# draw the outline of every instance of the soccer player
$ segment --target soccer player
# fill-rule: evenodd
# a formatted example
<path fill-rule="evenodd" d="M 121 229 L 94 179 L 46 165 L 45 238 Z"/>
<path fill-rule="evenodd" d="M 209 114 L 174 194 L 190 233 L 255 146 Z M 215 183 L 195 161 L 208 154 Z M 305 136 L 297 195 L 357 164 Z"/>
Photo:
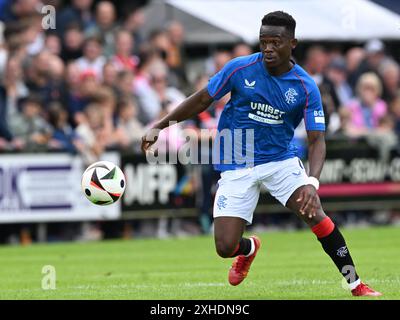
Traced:
<path fill-rule="evenodd" d="M 354 296 L 378 296 L 382 294 L 361 282 L 346 243 L 339 229 L 323 211 L 317 191 L 319 187 L 319 178 L 325 158 L 325 122 L 319 89 L 310 76 L 297 64 L 291 58 L 291 54 L 297 43 L 295 32 L 296 23 L 292 16 L 282 11 L 268 13 L 263 17 L 259 35 L 260 52 L 250 55 L 236 58 L 227 63 L 222 70 L 213 76 L 206 87 L 190 96 L 175 109 L 154 125 L 152 129 L 160 130 L 168 126 L 170 121 L 183 121 L 207 109 L 214 100 L 219 99 L 230 92 L 231 98 L 224 108 L 219 121 L 218 132 L 228 129 L 234 139 L 234 129 L 254 130 L 254 145 L 242 144 L 242 155 L 249 149 L 253 150 L 253 161 L 226 161 L 226 150 L 218 152 L 219 158 L 214 167 L 222 172 L 214 204 L 214 229 L 216 252 L 223 258 L 235 257 L 228 275 L 230 285 L 238 285 L 245 279 L 261 244 L 259 239 L 255 236 L 244 238 L 243 233 L 247 224 L 252 224 L 253 213 L 258 201 L 261 184 L 282 204 L 298 215 L 311 229 L 326 252 L 346 279 Z M 296 149 L 291 143 L 295 129 L 304 118 L 307 133 L 309 169 L 308 175 L 301 161 L 296 155 Z M 155 131 L 146 134 L 142 139 L 142 149 L 145 153 L 157 139 Z"/>

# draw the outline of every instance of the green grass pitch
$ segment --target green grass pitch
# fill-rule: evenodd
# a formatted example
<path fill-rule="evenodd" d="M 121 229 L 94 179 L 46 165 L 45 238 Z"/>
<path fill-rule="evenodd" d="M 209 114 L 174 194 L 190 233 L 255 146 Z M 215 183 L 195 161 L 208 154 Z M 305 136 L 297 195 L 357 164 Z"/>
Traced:
<path fill-rule="evenodd" d="M 84 243 L 34 245 L 26 247 L 0 246 L 0 299 L 361 299 L 351 297 L 350 293 L 342 288 L 340 275 L 311 232 L 306 230 L 298 232 L 277 232 L 260 234 L 262 246 L 247 279 L 237 287 L 230 286 L 227 281 L 227 273 L 232 259 L 222 259 L 217 256 L 214 249 L 213 237 L 209 236 L 179 239 L 157 240 L 125 240 Z M 384 292 L 384 297 L 375 299 L 400 299 L 400 227 L 380 227 L 363 229 L 342 229 L 362 279 L 379 291 Z M 53 265 L 56 271 L 56 290 L 42 290 L 42 269 L 43 265 Z"/>

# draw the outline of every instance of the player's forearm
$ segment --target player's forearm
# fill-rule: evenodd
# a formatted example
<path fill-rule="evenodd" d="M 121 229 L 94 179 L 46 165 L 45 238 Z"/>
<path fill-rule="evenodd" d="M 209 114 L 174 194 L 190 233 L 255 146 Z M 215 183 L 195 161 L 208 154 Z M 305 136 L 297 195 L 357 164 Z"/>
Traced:
<path fill-rule="evenodd" d="M 323 166 L 325 159 L 326 152 L 326 148 L 324 136 L 323 134 L 316 136 L 313 140 L 309 141 L 308 147 L 309 149 L 308 153 L 309 171 L 309 176 L 311 176 L 315 177 L 319 179 Z"/>
<path fill-rule="evenodd" d="M 163 129 L 169 126 L 169 122 L 180 122 L 191 118 L 196 115 L 200 113 L 209 107 L 213 101 L 212 97 L 210 97 L 206 88 L 198 91 L 186 99 L 175 109 L 164 117 L 153 126 L 153 128 L 158 129 Z"/>

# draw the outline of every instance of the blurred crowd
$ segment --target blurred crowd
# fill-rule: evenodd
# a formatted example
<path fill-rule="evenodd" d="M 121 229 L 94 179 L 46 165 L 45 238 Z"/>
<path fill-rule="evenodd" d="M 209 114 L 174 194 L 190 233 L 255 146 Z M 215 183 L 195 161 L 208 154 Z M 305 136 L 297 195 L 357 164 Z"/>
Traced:
<path fill-rule="evenodd" d="M 105 149 L 137 150 L 145 128 L 181 102 L 185 97 L 181 90 L 188 86 L 184 70 L 183 28 L 180 23 L 172 21 L 162 29 L 154 30 L 145 38 L 140 29 L 146 21 L 141 7 L 133 7 L 121 17 L 117 17 L 115 5 L 108 1 L 101 1 L 94 4 L 92 0 L 72 0 L 69 5 L 62 6 L 60 1 L 15 0 L 0 1 L 0 16 L 2 31 L 0 50 L 0 72 L 1 76 L 0 93 L 0 150 L 39 151 L 58 150 L 81 153 L 88 163 L 95 161 Z M 41 7 L 47 4 L 56 5 L 56 28 L 45 30 L 42 25 Z"/>
<path fill-rule="evenodd" d="M 306 53 L 303 66 L 313 78 L 319 87 L 324 107 L 328 138 L 365 139 L 370 145 L 378 148 L 382 157 L 387 158 L 390 150 L 397 147 L 398 138 L 400 134 L 400 71 L 399 62 L 385 50 L 385 45 L 380 39 L 371 39 L 362 46 L 351 47 L 345 52 L 338 50 L 329 50 L 317 45 L 310 47 Z"/>
<path fill-rule="evenodd" d="M 146 34 L 142 31 L 146 18 L 143 7 L 132 7 L 117 17 L 115 5 L 110 1 L 72 0 L 65 5 L 61 1 L 19 0 L 0 0 L 0 17 L 2 33 L 0 40 L 0 150 L 29 151 L 59 150 L 82 154 L 88 163 L 95 161 L 104 150 L 110 149 L 139 151 L 140 139 L 147 127 L 178 105 L 189 94 L 205 86 L 210 76 L 219 70 L 226 62 L 235 57 L 252 53 L 254 48 L 244 43 L 238 43 L 230 50 L 217 50 L 205 60 L 203 66 L 195 79 L 189 79 L 184 28 L 179 21 L 171 21 L 163 27 Z M 377 39 L 346 50 L 330 50 L 317 44 L 308 48 L 303 59 L 298 61 L 310 74 L 319 86 L 325 111 L 328 137 L 365 138 L 371 143 L 379 146 L 383 144 L 390 149 L 396 145 L 400 129 L 399 63 L 387 51 L 383 42 Z M 215 129 L 221 111 L 229 97 L 225 97 L 194 119 L 168 129 L 174 132 L 164 132 L 160 140 L 179 136 L 183 127 Z M 56 28 L 45 30 L 42 26 L 41 6 L 47 4 L 56 6 Z M 299 128 L 297 136 L 305 135 Z M 179 148 L 179 138 L 173 146 Z"/>

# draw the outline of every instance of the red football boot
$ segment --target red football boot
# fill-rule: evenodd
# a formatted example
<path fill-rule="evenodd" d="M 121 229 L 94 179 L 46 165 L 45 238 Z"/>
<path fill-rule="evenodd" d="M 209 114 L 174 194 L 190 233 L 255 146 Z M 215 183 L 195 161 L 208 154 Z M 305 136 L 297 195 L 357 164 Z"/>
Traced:
<path fill-rule="evenodd" d="M 239 284 L 246 278 L 249 271 L 251 265 L 261 245 L 260 239 L 256 236 L 252 236 L 249 238 L 253 239 L 255 246 L 254 252 L 251 256 L 247 257 L 243 255 L 240 255 L 235 258 L 229 271 L 229 276 L 228 278 L 231 285 L 235 286 Z"/>
<path fill-rule="evenodd" d="M 367 285 L 361 282 L 355 289 L 351 290 L 353 296 L 372 296 L 376 297 L 378 296 L 382 296 L 382 293 L 379 292 L 374 290 Z"/>

